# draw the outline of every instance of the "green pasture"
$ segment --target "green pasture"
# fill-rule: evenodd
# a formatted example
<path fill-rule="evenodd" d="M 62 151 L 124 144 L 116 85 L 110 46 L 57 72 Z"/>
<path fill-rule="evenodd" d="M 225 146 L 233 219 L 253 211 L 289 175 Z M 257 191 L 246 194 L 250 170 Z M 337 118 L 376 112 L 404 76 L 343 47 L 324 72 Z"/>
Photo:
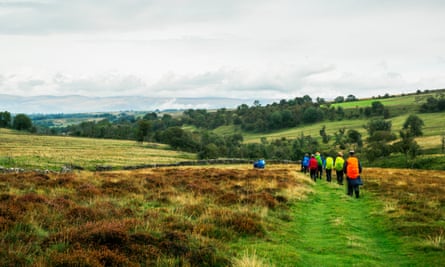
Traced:
<path fill-rule="evenodd" d="M 302 135 L 306 136 L 310 136 L 317 139 L 321 142 L 320 131 L 325 125 L 327 134 L 332 136 L 336 133 L 338 133 L 340 129 L 345 128 L 347 130 L 351 129 L 356 130 L 362 134 L 363 140 L 369 136 L 364 126 L 369 122 L 365 119 L 356 119 L 354 120 L 330 121 L 322 122 L 268 133 L 260 133 L 242 132 L 244 138 L 244 142 L 249 143 L 261 142 L 261 138 L 267 138 L 267 140 L 273 140 L 283 138 L 294 139 Z M 434 144 L 439 147 L 441 136 L 445 134 L 445 121 L 443 117 L 443 113 L 426 113 L 422 114 L 417 114 L 424 122 L 423 132 L 424 136 L 417 139 L 419 143 L 422 147 L 422 141 L 433 140 L 437 139 Z M 410 114 L 406 114 L 388 119 L 392 122 L 392 130 L 394 134 L 398 135 L 403 126 L 404 123 Z M 227 134 L 236 131 L 235 127 L 231 126 L 224 126 L 217 129 L 216 132 L 220 134 Z"/>
<path fill-rule="evenodd" d="M 93 169 L 98 165 L 108 165 L 116 167 L 157 163 L 172 163 L 187 160 L 196 159 L 196 155 L 182 152 L 168 150 L 166 145 L 147 143 L 142 144 L 132 141 L 67 137 L 69 136 L 40 136 L 0 128 L 0 166 L 7 167 L 18 167 L 44 169 L 59 169 L 65 165 L 76 165 L 89 169 Z M 243 135 L 245 143 L 261 142 L 262 137 L 269 141 L 282 138 L 293 139 L 303 135 L 315 138 L 321 143 L 320 130 L 325 125 L 327 134 L 333 137 L 341 128 L 358 130 L 361 134 L 363 139 L 367 139 L 367 132 L 364 126 L 368 121 L 363 119 L 328 121 L 267 133 L 258 133 L 244 132 L 234 125 L 220 127 L 214 131 L 223 135 L 239 132 Z M 426 152 L 431 151 L 436 153 L 440 152 L 442 136 L 445 132 L 445 121 L 442 113 L 426 113 L 424 114 L 417 114 L 425 123 L 423 130 L 424 136 L 416 139 L 418 143 Z M 409 114 L 391 118 L 393 132 L 397 135 Z"/>
<path fill-rule="evenodd" d="M 340 103 L 335 103 L 330 106 L 336 107 L 340 106 L 346 109 L 348 108 L 363 107 L 370 107 L 373 102 L 377 101 L 381 102 L 385 106 L 391 107 L 394 106 L 413 106 L 411 105 L 419 106 L 424 103 L 425 103 L 428 97 L 435 97 L 439 94 L 443 93 L 442 89 L 437 91 L 428 93 L 416 94 L 412 94 L 392 97 L 384 98 L 379 98 L 361 99 L 357 101 L 346 102 Z"/>
<path fill-rule="evenodd" d="M 57 170 L 66 165 L 73 165 L 80 166 L 87 169 L 95 169 L 96 166 L 101 165 L 117 167 L 159 163 L 173 163 L 197 158 L 194 154 L 169 150 L 167 146 L 158 144 L 146 143 L 142 144 L 132 141 L 69 137 L 67 136 L 45 136 L 35 135 L 4 129 L 0 129 L 0 166 L 7 167 L 17 167 L 33 169 L 52 169 Z"/>

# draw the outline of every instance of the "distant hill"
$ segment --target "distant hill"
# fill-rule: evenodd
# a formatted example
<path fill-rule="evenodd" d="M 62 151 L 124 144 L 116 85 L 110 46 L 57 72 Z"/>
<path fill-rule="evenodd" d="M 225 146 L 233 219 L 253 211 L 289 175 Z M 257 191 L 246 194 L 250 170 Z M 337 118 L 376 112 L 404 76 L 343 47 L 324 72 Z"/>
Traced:
<path fill-rule="evenodd" d="M 140 96 L 97 97 L 89 97 L 76 95 L 62 96 L 53 96 L 49 95 L 41 96 L 29 96 L 29 97 L 0 94 L 0 110 L 7 111 L 14 113 L 24 113 L 28 114 L 39 113 L 49 114 L 62 113 L 106 112 L 136 110 L 140 111 L 169 110 L 194 109 L 205 109 L 234 108 L 242 104 L 246 104 L 251 105 L 255 100 L 259 100 L 261 104 L 268 104 L 279 100 L 275 99 L 252 99 L 222 98 L 156 98 Z"/>

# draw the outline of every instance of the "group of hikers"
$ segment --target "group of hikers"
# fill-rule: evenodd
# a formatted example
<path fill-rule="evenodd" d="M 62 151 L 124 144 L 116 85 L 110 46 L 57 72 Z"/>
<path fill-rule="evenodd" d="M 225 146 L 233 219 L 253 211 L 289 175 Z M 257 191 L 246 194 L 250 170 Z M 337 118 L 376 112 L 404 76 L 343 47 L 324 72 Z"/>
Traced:
<path fill-rule="evenodd" d="M 359 198 L 359 187 L 362 183 L 360 175 L 362 171 L 362 167 L 359 160 L 355 155 L 354 149 L 349 152 L 349 157 L 345 160 L 342 152 L 338 152 L 335 159 L 331 156 L 324 157 L 318 152 L 310 155 L 306 153 L 301 163 L 301 168 L 302 172 L 310 174 L 311 179 L 315 182 L 319 179 L 322 179 L 323 171 L 324 170 L 326 174 L 326 180 L 331 183 L 332 179 L 332 171 L 335 170 L 337 182 L 339 185 L 343 185 L 344 175 L 346 175 L 347 189 L 347 194 L 352 197 L 354 193 L 356 198 Z"/>

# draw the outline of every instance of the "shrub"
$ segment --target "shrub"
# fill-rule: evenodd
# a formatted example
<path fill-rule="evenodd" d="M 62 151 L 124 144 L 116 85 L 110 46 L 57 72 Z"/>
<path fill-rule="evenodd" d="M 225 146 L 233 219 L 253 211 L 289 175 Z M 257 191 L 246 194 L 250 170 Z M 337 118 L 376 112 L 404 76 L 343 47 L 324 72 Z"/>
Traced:
<path fill-rule="evenodd" d="M 241 195 L 231 192 L 227 192 L 229 193 L 226 193 L 217 198 L 216 202 L 221 205 L 226 205 L 224 206 L 233 205 L 238 203 L 241 201 L 240 196 Z"/>
<path fill-rule="evenodd" d="M 16 201 L 18 202 L 33 203 L 47 203 L 48 201 L 48 199 L 46 197 L 39 195 L 35 193 L 30 193 L 22 196 L 18 197 Z"/>
<path fill-rule="evenodd" d="M 209 244 L 204 244 L 206 245 L 202 245 L 197 248 L 190 251 L 186 256 L 192 266 L 230 266 L 230 261 L 226 258 L 218 255 L 217 250 L 215 247 Z"/>
<path fill-rule="evenodd" d="M 178 257 L 184 256 L 189 250 L 188 240 L 188 236 L 185 234 L 181 232 L 177 231 L 172 231 L 170 232 L 166 232 L 162 238 L 160 240 L 159 247 L 165 254 L 173 256 Z"/>
<path fill-rule="evenodd" d="M 66 213 L 66 218 L 72 222 L 73 223 L 77 223 L 100 220 L 99 219 L 104 216 L 98 211 L 87 207 L 75 207 L 71 209 Z"/>
<path fill-rule="evenodd" d="M 124 255 L 115 250 L 111 250 L 105 247 L 100 247 L 102 248 L 92 250 L 88 249 L 84 249 L 78 248 L 74 250 L 61 253 L 53 253 L 50 257 L 48 264 L 52 266 L 71 266 L 75 267 L 82 266 L 89 266 L 93 267 L 102 266 L 139 266 L 135 263 L 133 263 Z"/>
<path fill-rule="evenodd" d="M 116 182 L 108 181 L 104 182 L 101 186 L 102 189 L 104 193 L 112 194 L 116 194 L 120 195 L 130 193 L 140 193 L 140 188 L 137 186 L 132 182 L 128 180 L 121 180 Z"/>
<path fill-rule="evenodd" d="M 217 226 L 230 228 L 239 234 L 249 235 L 253 235 L 261 237 L 265 235 L 265 230 L 262 224 L 260 218 L 256 214 L 248 212 L 245 213 L 241 212 L 235 212 L 228 210 L 214 210 L 212 213 L 214 222 Z"/>
<path fill-rule="evenodd" d="M 279 203 L 272 195 L 266 192 L 258 192 L 260 193 L 256 193 L 247 195 L 243 201 L 243 203 L 260 205 L 261 206 L 265 206 L 272 209 L 276 207 Z"/>
<path fill-rule="evenodd" d="M 84 184 L 80 184 L 76 189 L 78 195 L 86 197 L 90 197 L 97 196 L 101 194 L 101 190 L 92 184 L 88 183 L 82 183 Z"/>

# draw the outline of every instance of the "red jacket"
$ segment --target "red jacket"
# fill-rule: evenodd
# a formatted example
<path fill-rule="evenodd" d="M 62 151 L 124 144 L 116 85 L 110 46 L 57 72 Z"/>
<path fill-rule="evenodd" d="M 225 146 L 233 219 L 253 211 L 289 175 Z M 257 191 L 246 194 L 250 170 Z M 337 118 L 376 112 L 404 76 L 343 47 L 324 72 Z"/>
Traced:
<path fill-rule="evenodd" d="M 309 164 L 308 168 L 311 169 L 315 170 L 318 169 L 318 162 L 316 158 L 315 157 L 311 157 L 310 161 L 309 159 Z"/>

